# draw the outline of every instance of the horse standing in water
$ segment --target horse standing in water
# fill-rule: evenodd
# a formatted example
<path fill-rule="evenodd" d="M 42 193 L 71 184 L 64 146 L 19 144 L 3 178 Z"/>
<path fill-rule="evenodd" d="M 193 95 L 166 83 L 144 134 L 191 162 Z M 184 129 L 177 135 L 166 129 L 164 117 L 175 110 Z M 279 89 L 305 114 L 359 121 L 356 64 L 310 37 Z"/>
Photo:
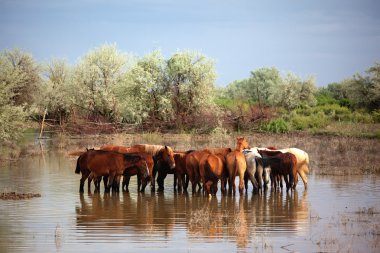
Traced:
<path fill-rule="evenodd" d="M 186 160 L 186 170 L 188 177 L 186 180 L 185 187 L 185 189 L 187 192 L 188 182 L 190 180 L 192 184 L 192 193 L 196 193 L 196 186 L 199 185 L 199 189 L 201 188 L 200 184 L 200 180 L 199 163 L 203 156 L 211 154 L 220 154 L 224 156 L 230 152 L 231 152 L 231 148 L 207 148 L 202 150 L 196 151 L 194 151 L 187 155 Z"/>
<path fill-rule="evenodd" d="M 147 179 L 149 174 L 146 161 L 140 156 L 124 154 L 114 152 L 99 150 L 89 150 L 78 157 L 75 173 L 80 174 L 78 173 L 82 172 L 82 177 L 80 181 L 80 187 L 79 191 L 82 192 L 84 191 L 84 183 L 91 172 L 96 179 L 106 176 L 108 179 L 108 183 L 106 186 L 105 192 L 109 192 L 111 187 L 113 184 L 115 179 L 117 187 L 116 190 L 118 190 L 118 186 L 120 181 L 120 177 L 127 171 L 132 168 L 137 168 L 139 174 L 142 181 L 142 190 L 144 189 L 147 183 Z M 96 185 L 98 189 L 98 184 L 96 184 Z"/>
<path fill-rule="evenodd" d="M 243 137 L 241 138 L 237 138 L 237 142 L 235 150 L 227 154 L 226 159 L 228 173 L 229 179 L 228 181 L 229 185 L 229 194 L 233 193 L 235 195 L 236 190 L 235 181 L 236 176 L 239 175 L 239 190 L 240 194 L 243 194 L 244 186 L 244 175 L 246 171 L 246 160 L 244 154 L 242 153 L 243 149 L 247 149 L 250 148 L 248 143 L 246 139 Z"/>
<path fill-rule="evenodd" d="M 155 192 L 155 178 L 157 171 L 156 165 L 160 161 L 167 164 L 170 169 L 175 169 L 174 151 L 168 146 L 156 145 L 142 144 L 138 144 L 130 147 L 117 146 L 113 145 L 105 145 L 99 148 L 102 150 L 110 150 L 126 154 L 133 153 L 145 153 L 151 156 L 153 160 L 153 164 L 151 163 L 151 159 L 149 158 L 148 165 L 151 184 L 151 190 Z M 126 178 L 126 183 L 130 181 Z M 126 184 L 127 190 L 129 185 Z"/>
<path fill-rule="evenodd" d="M 174 174 L 174 182 L 173 186 L 175 191 L 177 188 L 178 192 L 186 191 L 185 190 L 185 186 L 186 164 L 186 158 L 189 153 L 193 152 L 192 150 L 184 152 L 174 151 L 175 167 L 174 169 L 170 169 L 168 165 L 167 164 L 162 162 L 158 162 L 157 166 L 157 170 L 158 174 L 157 177 L 158 191 L 163 191 L 164 189 L 164 181 L 167 175 L 170 174 Z"/>
<path fill-rule="evenodd" d="M 301 178 L 303 181 L 305 189 L 307 189 L 308 184 L 308 180 L 307 175 L 309 172 L 309 157 L 308 153 L 300 149 L 296 148 L 286 148 L 282 149 L 275 150 L 284 153 L 290 153 L 294 155 L 296 159 L 296 169 L 297 173 L 301 176 Z M 294 179 L 294 184 L 297 185 L 298 181 L 298 175 L 296 175 Z M 273 149 L 263 148 L 258 148 L 258 150 L 265 150 L 269 151 L 272 150 L 273 152 Z"/>
<path fill-rule="evenodd" d="M 295 189 L 296 185 L 295 180 L 297 173 L 297 160 L 294 154 L 288 153 L 283 153 L 279 151 L 269 150 L 260 150 L 258 151 L 263 158 L 265 163 L 270 166 L 271 170 L 271 183 L 273 188 L 277 190 L 277 182 L 279 177 L 280 181 L 283 175 L 286 185 L 287 191 L 291 188 Z"/>
<path fill-rule="evenodd" d="M 225 181 L 227 178 L 226 160 L 224 155 L 220 154 L 215 155 L 213 154 L 207 154 L 200 159 L 199 166 L 200 176 L 202 180 L 204 189 L 209 196 L 217 194 L 217 185 L 219 178 L 221 181 L 221 190 L 224 195 L 225 193 Z"/>

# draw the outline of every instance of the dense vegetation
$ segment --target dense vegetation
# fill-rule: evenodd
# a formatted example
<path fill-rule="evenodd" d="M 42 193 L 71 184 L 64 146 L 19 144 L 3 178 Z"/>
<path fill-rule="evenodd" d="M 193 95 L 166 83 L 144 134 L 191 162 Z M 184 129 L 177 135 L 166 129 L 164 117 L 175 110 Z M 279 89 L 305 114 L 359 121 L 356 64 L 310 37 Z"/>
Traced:
<path fill-rule="evenodd" d="M 16 49 L 0 52 L 0 140 L 11 140 L 17 138 L 24 129 L 30 126 L 29 122 L 41 122 L 44 114 L 50 125 L 66 129 L 71 126 L 80 131 L 80 126 L 96 123 L 110 124 L 119 129 L 126 126 L 132 126 L 136 129 L 188 131 L 204 132 L 234 130 L 258 130 L 274 132 L 284 132 L 302 130 L 321 131 L 335 122 L 362 123 L 380 123 L 380 63 L 368 69 L 366 76 L 356 75 L 352 78 L 317 89 L 313 77 L 304 80 L 290 73 L 282 77 L 276 68 L 264 68 L 253 71 L 248 79 L 233 82 L 224 88 L 215 88 L 216 75 L 214 62 L 201 53 L 190 51 L 178 51 L 166 59 L 158 50 L 141 57 L 120 52 L 115 45 L 105 45 L 88 52 L 73 67 L 63 60 L 56 59 L 46 64 L 37 63 L 31 55 Z"/>

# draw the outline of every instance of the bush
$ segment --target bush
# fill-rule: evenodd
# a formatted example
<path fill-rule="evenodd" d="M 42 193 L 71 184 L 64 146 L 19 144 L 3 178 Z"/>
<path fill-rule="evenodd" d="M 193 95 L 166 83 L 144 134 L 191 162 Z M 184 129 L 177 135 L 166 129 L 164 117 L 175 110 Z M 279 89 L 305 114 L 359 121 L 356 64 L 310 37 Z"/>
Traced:
<path fill-rule="evenodd" d="M 289 132 L 289 128 L 287 123 L 281 118 L 270 121 L 269 123 L 265 124 L 261 127 L 262 130 L 274 133 L 285 133 Z"/>
<path fill-rule="evenodd" d="M 380 123 L 380 109 L 376 109 L 378 110 L 374 110 L 372 113 L 372 117 L 374 121 L 374 122 L 379 123 Z"/>
<path fill-rule="evenodd" d="M 292 125 L 295 130 L 303 130 L 313 128 L 322 128 L 328 125 L 329 121 L 329 118 L 321 111 L 317 113 L 310 116 L 299 115 L 295 113 L 294 115 L 293 113 L 290 120 Z"/>

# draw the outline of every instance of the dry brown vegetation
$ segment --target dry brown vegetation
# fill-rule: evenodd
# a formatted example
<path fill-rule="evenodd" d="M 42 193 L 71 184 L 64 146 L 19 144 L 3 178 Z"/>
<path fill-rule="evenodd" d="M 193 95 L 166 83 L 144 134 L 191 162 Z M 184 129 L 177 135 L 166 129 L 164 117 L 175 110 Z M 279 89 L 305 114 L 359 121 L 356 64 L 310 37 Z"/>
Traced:
<path fill-rule="evenodd" d="M 29 199 L 37 197 L 41 197 L 41 194 L 37 193 L 26 193 L 8 192 L 4 192 L 0 193 L 0 199 L 5 200 L 16 200 Z"/>

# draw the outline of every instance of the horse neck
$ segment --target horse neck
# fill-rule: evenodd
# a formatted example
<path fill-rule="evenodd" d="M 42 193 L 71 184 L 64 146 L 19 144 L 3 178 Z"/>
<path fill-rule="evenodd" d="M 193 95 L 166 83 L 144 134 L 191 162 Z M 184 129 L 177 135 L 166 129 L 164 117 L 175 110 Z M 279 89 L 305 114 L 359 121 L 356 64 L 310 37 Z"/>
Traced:
<path fill-rule="evenodd" d="M 241 144 L 237 144 L 236 149 L 235 147 L 235 151 L 242 152 L 244 148 L 243 147 Z"/>

